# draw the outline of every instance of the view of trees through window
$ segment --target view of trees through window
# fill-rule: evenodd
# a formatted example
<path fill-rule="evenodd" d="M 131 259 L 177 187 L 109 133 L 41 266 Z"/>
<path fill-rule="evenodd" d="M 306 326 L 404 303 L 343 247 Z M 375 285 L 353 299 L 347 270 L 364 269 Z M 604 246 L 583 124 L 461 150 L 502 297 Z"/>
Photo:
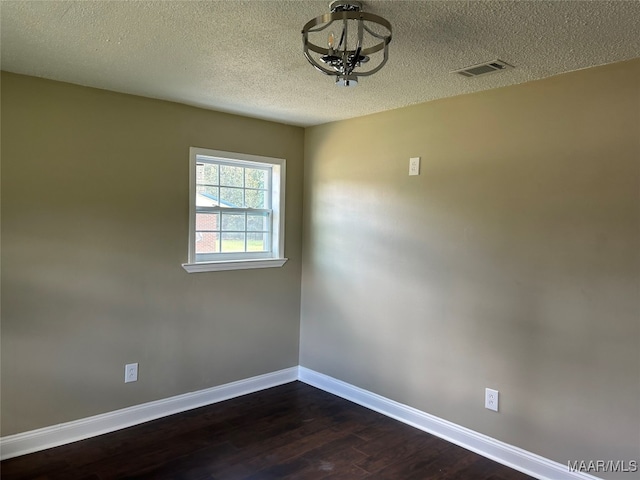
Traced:
<path fill-rule="evenodd" d="M 267 165 L 263 166 L 243 166 L 229 162 L 197 159 L 196 168 L 196 239 L 195 249 L 196 255 L 237 252 L 266 252 L 270 247 L 271 197 L 271 167 Z"/>

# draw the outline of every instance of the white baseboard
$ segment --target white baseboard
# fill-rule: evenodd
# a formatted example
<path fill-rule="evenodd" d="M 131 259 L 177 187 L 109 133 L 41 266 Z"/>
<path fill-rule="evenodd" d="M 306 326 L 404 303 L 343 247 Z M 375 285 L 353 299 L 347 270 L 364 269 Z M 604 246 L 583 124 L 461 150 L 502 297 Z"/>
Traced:
<path fill-rule="evenodd" d="M 582 472 L 570 472 L 567 466 L 553 461 L 429 414 L 328 376 L 300 366 L 299 371 L 299 380 L 310 385 L 338 396 L 429 433 L 540 480 L 601 480 L 596 477 Z"/>
<path fill-rule="evenodd" d="M 172 397 L 74 421 L 0 438 L 0 459 L 3 460 L 69 443 L 125 428 L 170 415 L 244 395 L 297 380 L 298 376 L 298 366 L 234 382 L 211 388 Z"/>
<path fill-rule="evenodd" d="M 601 480 L 586 473 L 569 471 L 567 466 L 553 461 L 400 403 L 301 366 L 297 366 L 199 391 L 176 396 L 66 423 L 0 438 L 0 459 L 4 460 L 126 428 L 152 420 L 248 394 L 297 380 L 338 396 L 429 433 L 540 480 Z"/>

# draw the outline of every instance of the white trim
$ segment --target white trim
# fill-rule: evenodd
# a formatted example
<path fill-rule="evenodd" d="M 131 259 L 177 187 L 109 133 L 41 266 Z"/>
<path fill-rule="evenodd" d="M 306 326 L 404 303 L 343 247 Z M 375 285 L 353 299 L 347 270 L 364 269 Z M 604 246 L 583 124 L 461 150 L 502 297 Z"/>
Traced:
<path fill-rule="evenodd" d="M 214 271 L 235 270 L 282 267 L 289 258 L 278 258 L 274 259 L 267 259 L 245 260 L 227 261 L 192 263 L 188 263 L 182 264 L 182 267 L 189 273 L 209 272 Z"/>
<path fill-rule="evenodd" d="M 152 420 L 204 406 L 298 380 L 298 366 L 285 369 L 211 388 L 172 397 L 78 420 L 0 438 L 0 459 L 3 460 L 69 443 L 125 428 Z"/>
<path fill-rule="evenodd" d="M 586 473 L 569 471 L 567 466 L 545 458 L 424 412 L 304 367 L 299 366 L 299 380 L 310 385 L 338 396 L 429 433 L 509 467 L 541 480 L 600 480 Z"/>
<path fill-rule="evenodd" d="M 182 265 L 188 273 L 256 268 L 280 267 L 286 261 L 284 257 L 285 239 L 285 201 L 286 179 L 286 159 L 279 158 L 213 150 L 197 147 L 189 147 L 189 203 L 188 262 Z M 269 264 L 243 264 L 239 263 L 257 256 L 252 252 L 244 252 L 221 254 L 215 262 L 196 262 L 195 242 L 196 210 L 196 166 L 198 157 L 209 157 L 212 161 L 219 162 L 229 161 L 229 165 L 262 166 L 268 165 L 271 172 L 269 179 L 269 190 L 271 194 L 270 209 L 272 213 L 269 240 L 269 251 L 260 254 L 259 256 L 268 255 L 267 260 L 284 260 L 281 265 Z M 197 269 L 192 266 L 206 263 L 214 265 L 207 268 Z M 221 265 L 226 262 L 226 266 Z"/>
<path fill-rule="evenodd" d="M 7 459 L 115 431 L 152 420 L 298 380 L 338 396 L 429 433 L 540 480 L 601 480 L 586 473 L 569 471 L 567 466 L 548 459 L 387 398 L 301 366 L 297 366 L 199 391 L 176 396 L 66 423 L 0 438 L 0 460 Z"/>

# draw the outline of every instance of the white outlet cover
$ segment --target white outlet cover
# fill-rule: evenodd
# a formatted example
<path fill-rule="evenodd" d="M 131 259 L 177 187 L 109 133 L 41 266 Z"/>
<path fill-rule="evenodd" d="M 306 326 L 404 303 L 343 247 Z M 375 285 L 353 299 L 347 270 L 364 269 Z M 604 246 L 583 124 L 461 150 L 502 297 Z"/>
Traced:
<path fill-rule="evenodd" d="M 138 363 L 133 363 L 131 364 L 126 364 L 125 367 L 125 383 L 136 382 L 138 379 Z"/>
<path fill-rule="evenodd" d="M 492 410 L 497 412 L 499 405 L 499 391 L 487 388 L 485 390 L 485 408 Z"/>

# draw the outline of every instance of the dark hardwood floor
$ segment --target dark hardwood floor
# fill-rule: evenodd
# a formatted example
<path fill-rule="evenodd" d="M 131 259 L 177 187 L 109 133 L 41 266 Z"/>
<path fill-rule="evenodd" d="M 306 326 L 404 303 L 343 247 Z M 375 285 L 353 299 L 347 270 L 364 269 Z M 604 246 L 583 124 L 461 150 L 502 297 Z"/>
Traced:
<path fill-rule="evenodd" d="M 187 480 L 214 479 L 237 480 L 321 479 L 480 480 L 523 480 L 531 478 L 438 438 L 300 382 L 288 384 L 60 447 L 4 461 L 0 465 L 2 479 L 66 480 L 131 479 L 182 479 Z"/>

